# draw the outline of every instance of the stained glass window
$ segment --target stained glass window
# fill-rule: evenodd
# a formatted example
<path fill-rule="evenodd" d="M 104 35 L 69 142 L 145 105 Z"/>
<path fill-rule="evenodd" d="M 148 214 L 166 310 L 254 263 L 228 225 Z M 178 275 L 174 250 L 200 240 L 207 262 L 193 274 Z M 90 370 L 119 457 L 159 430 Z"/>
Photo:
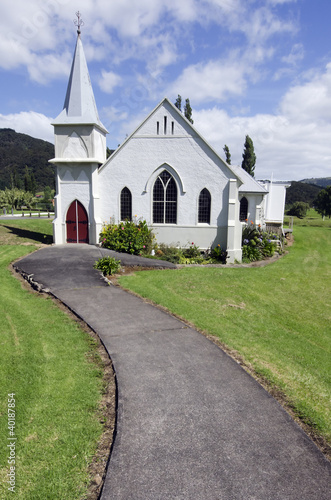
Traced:
<path fill-rule="evenodd" d="M 120 213 L 121 211 L 120 217 L 122 221 L 127 220 L 132 220 L 132 196 L 130 190 L 126 187 L 124 187 L 121 192 L 120 207 Z"/>
<path fill-rule="evenodd" d="M 153 190 L 153 223 L 177 224 L 177 187 L 174 179 L 166 169 L 156 179 Z"/>
<path fill-rule="evenodd" d="M 246 197 L 243 197 L 240 201 L 240 221 L 245 222 L 243 221 L 247 220 L 248 214 L 248 201 Z"/>
<path fill-rule="evenodd" d="M 198 217 L 198 223 L 206 223 L 210 224 L 211 199 L 211 196 L 209 191 L 205 188 L 200 192 L 199 198 Z"/>

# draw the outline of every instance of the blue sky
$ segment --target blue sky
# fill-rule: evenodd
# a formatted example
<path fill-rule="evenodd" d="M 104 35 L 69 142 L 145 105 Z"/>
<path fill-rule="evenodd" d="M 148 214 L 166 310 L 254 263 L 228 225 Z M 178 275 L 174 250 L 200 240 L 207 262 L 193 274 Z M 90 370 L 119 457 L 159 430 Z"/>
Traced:
<path fill-rule="evenodd" d="M 53 130 L 50 123 L 62 110 L 76 38 L 75 13 L 79 10 L 83 18 L 82 39 L 101 121 L 109 131 L 108 146 L 115 149 L 166 95 L 173 103 L 178 95 L 190 99 L 195 127 L 223 158 L 223 148 L 226 143 L 231 151 L 233 164 L 241 164 L 244 140 L 247 133 L 253 139 L 257 160 L 255 172 L 257 178 L 273 178 L 279 180 L 297 180 L 305 178 L 331 176 L 331 49 L 329 29 L 331 14 L 331 3 L 323 0 L 47 0 L 2 0 L 0 7 L 0 128 L 8 127 L 53 142 Z"/>

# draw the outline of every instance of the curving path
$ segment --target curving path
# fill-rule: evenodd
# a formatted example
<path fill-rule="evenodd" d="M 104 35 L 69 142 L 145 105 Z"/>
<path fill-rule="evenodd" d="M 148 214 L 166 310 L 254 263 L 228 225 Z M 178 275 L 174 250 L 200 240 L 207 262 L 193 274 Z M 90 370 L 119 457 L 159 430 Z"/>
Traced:
<path fill-rule="evenodd" d="M 42 284 L 86 321 L 100 336 L 112 359 L 118 381 L 118 411 L 117 432 L 101 500 L 329 500 L 331 487 L 331 465 L 306 435 L 271 396 L 236 363 L 203 336 L 180 321 L 119 288 L 107 285 L 92 267 L 95 260 L 110 251 L 87 245 L 65 245 L 45 248 L 20 260 L 15 266 Z M 148 259 L 148 265 L 165 265 Z"/>

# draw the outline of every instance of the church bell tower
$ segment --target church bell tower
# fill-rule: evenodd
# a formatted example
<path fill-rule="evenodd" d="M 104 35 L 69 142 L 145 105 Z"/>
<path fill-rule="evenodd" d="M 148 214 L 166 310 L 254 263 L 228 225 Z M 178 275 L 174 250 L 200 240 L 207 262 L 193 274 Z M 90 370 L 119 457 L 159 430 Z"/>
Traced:
<path fill-rule="evenodd" d="M 54 240 L 55 244 L 72 243 L 98 243 L 98 236 L 102 222 L 99 217 L 98 167 L 106 161 L 106 134 L 108 133 L 99 118 L 81 39 L 81 28 L 83 24 L 79 12 L 77 12 L 77 40 L 64 105 L 63 110 L 53 122 L 55 138 L 55 158 L 49 161 L 56 166 L 55 218 L 53 224 Z"/>

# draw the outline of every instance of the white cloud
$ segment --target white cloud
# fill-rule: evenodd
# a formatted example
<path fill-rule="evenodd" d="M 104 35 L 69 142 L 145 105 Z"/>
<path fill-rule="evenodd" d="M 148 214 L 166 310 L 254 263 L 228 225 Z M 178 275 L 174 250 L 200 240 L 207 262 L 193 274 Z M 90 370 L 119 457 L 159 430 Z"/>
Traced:
<path fill-rule="evenodd" d="M 200 63 L 186 67 L 178 79 L 171 85 L 169 94 L 176 95 L 178 93 L 184 95 L 189 95 L 191 100 L 198 104 L 202 102 L 214 101 L 218 102 L 223 101 L 229 96 L 242 95 L 246 88 L 245 71 L 246 73 L 245 65 L 239 63 L 234 59 L 232 63 L 230 60 L 218 61 L 210 61 L 206 63 Z"/>
<path fill-rule="evenodd" d="M 286 63 L 294 66 L 304 58 L 304 48 L 302 44 L 300 43 L 296 43 L 292 48 L 290 53 L 286 56 L 282 56 L 282 61 Z"/>
<path fill-rule="evenodd" d="M 287 65 L 277 69 L 273 77 L 273 81 L 277 81 L 284 77 L 290 77 L 294 75 L 301 62 L 303 61 L 305 54 L 304 45 L 299 43 L 293 45 L 289 54 L 285 55 L 280 60 Z"/>
<path fill-rule="evenodd" d="M 294 31 L 293 24 L 277 16 L 273 10 L 267 7 L 253 8 L 243 0 L 170 0 L 115 0 L 111 2 L 107 0 L 46 0 L 42 2 L 38 0 L 15 0 L 15 9 L 10 2 L 4 2 L 1 13 L 0 28 L 4 35 L 0 43 L 0 67 L 11 68 L 25 64 L 31 76 L 42 83 L 61 74 L 61 69 L 51 71 L 47 79 L 36 63 L 36 59 L 50 57 L 53 53 L 62 54 L 68 50 L 67 43 L 72 42 L 74 34 L 73 13 L 80 8 L 85 25 L 82 30 L 84 38 L 87 58 L 99 61 L 110 57 L 118 63 L 130 57 L 138 58 L 159 71 L 177 61 L 179 56 L 176 42 L 185 37 L 191 38 L 195 22 L 206 27 L 206 23 L 216 24 L 226 31 L 244 33 L 248 41 L 260 46 L 274 34 Z"/>
<path fill-rule="evenodd" d="M 291 20 L 286 20 L 277 16 L 270 9 L 263 7 L 259 9 L 253 10 L 251 15 L 247 15 L 246 19 L 242 19 L 241 29 L 244 31 L 250 43 L 252 43 L 260 45 L 276 34 L 289 33 L 294 34 L 297 30 L 295 22 Z"/>
<path fill-rule="evenodd" d="M 42 139 L 54 143 L 54 130 L 51 125 L 52 119 L 42 114 L 31 111 L 27 112 L 20 112 L 20 113 L 4 115 L 0 114 L 0 128 L 9 128 L 13 129 L 17 132 L 26 134 L 36 138 Z"/>
<path fill-rule="evenodd" d="M 233 50 L 228 54 L 226 58 L 204 62 L 200 62 L 186 67 L 176 81 L 171 84 L 168 91 L 169 95 L 177 95 L 177 93 L 188 95 L 197 104 L 205 102 L 224 102 L 230 97 L 245 95 L 249 82 L 257 83 L 262 77 L 264 73 L 259 69 L 263 63 L 273 55 L 273 49 L 271 49 L 256 46 L 242 52 L 238 50 Z"/>
<path fill-rule="evenodd" d="M 101 71 L 101 76 L 99 79 L 98 83 L 102 91 L 106 93 L 112 93 L 114 88 L 120 84 L 122 80 L 122 78 L 118 75 L 111 71 L 108 72 L 104 70 Z"/>
<path fill-rule="evenodd" d="M 280 107 L 281 112 L 292 118 L 300 122 L 316 122 L 321 123 L 330 122 L 331 96 L 331 62 L 326 65 L 324 74 L 316 70 L 311 79 L 305 83 L 296 85 L 290 88 L 282 100 Z"/>
<path fill-rule="evenodd" d="M 196 127 L 215 148 L 221 154 L 225 143 L 229 146 L 234 164 L 241 164 L 241 157 L 245 135 L 248 134 L 253 140 L 257 158 L 256 177 L 270 178 L 272 173 L 276 179 L 297 180 L 304 178 L 330 176 L 331 168 L 331 145 L 330 141 L 331 133 L 330 113 L 331 105 L 331 62 L 326 67 L 324 72 L 316 73 L 312 76 L 310 81 L 292 86 L 281 101 L 279 114 L 275 115 L 267 114 L 258 114 L 254 116 L 231 117 L 223 110 L 216 108 L 194 111 L 194 118 Z"/>
<path fill-rule="evenodd" d="M 304 125 L 299 122 L 290 121 L 285 115 L 258 115 L 250 117 L 231 117 L 221 110 L 214 108 L 200 111 L 194 113 L 195 126 L 222 157 L 224 144 L 228 145 L 232 158 L 232 163 L 240 165 L 242 160 L 242 154 L 246 133 L 252 138 L 257 158 L 255 173 L 257 178 L 270 178 L 272 174 L 274 179 L 281 180 L 298 180 L 310 177 L 319 177 L 330 175 L 331 167 L 331 149 L 329 145 L 329 139 L 331 132 L 331 124 L 326 127 L 320 127 L 313 123 Z"/>
<path fill-rule="evenodd" d="M 46 84 L 56 78 L 67 77 L 69 76 L 72 59 L 72 55 L 68 53 L 60 55 L 54 54 L 45 54 L 37 56 L 38 55 L 33 54 L 30 65 L 28 66 L 28 70 L 31 80 L 37 82 L 41 84 Z"/>

